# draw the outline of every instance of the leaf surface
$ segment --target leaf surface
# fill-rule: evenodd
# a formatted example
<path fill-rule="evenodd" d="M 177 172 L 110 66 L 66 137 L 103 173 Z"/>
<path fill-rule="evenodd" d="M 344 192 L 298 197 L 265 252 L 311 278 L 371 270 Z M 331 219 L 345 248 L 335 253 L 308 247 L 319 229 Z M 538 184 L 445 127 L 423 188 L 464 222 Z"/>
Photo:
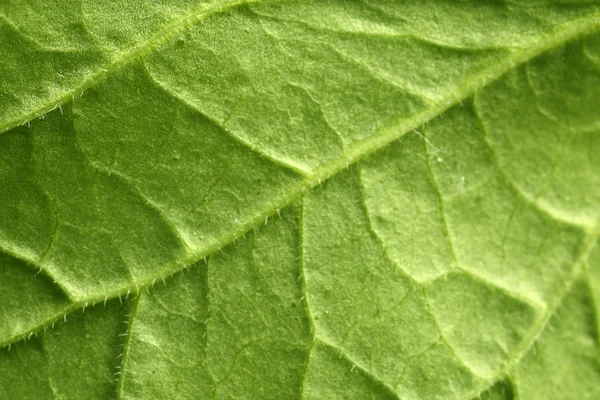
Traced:
<path fill-rule="evenodd" d="M 537 398 L 546 389 L 548 398 L 597 398 L 598 394 L 598 324 L 600 273 L 597 242 L 600 198 L 599 115 L 594 105 L 600 89 L 599 9 L 592 3 L 514 5 L 476 2 L 456 5 L 435 1 L 404 5 L 385 2 L 219 2 L 131 3 L 115 8 L 108 2 L 77 2 L 78 6 L 9 2 L 0 9 L 0 28 L 7 31 L 0 43 L 8 55 L 0 64 L 4 77 L 0 86 L 3 130 L 57 106 L 54 112 L 0 135 L 0 249 L 0 371 L 0 398 L 367 398 L 404 399 Z"/>

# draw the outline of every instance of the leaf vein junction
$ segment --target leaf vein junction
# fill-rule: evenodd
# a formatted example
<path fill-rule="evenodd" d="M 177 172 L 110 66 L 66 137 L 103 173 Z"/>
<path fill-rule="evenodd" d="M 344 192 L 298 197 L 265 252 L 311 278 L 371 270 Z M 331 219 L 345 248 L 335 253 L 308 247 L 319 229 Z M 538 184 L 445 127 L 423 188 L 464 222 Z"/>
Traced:
<path fill-rule="evenodd" d="M 306 192 L 355 163 L 360 161 L 376 151 L 438 116 L 446 110 L 472 95 L 479 89 L 494 81 L 507 71 L 525 62 L 547 50 L 558 46 L 571 39 L 596 29 L 600 26 L 600 19 L 598 15 L 592 15 L 591 17 L 568 24 L 560 31 L 545 40 L 534 42 L 531 47 L 520 49 L 505 61 L 494 65 L 492 69 L 481 72 L 471 81 L 456 90 L 455 95 L 448 96 L 431 108 L 408 119 L 400 120 L 393 124 L 381 129 L 380 133 L 357 144 L 345 154 L 317 168 L 302 181 L 277 197 L 262 210 L 239 224 L 236 230 L 227 234 L 201 248 L 191 250 L 181 259 L 175 261 L 164 268 L 155 276 L 149 276 L 136 288 L 117 288 L 100 296 L 91 297 L 74 304 L 70 310 L 81 308 L 86 302 L 99 302 L 120 296 L 131 290 L 139 290 L 150 285 L 158 279 L 167 278 L 212 254 L 264 223 L 265 219 L 273 215 L 303 196 Z M 248 2 L 239 1 L 225 5 L 221 4 L 203 12 L 182 19 L 172 32 L 162 32 L 162 36 L 157 36 L 153 42 L 130 53 L 113 66 L 113 70 L 152 50 L 152 46 L 207 16 Z M 0 344 L 0 346 L 5 346 L 26 336 L 28 331 Z M 87 83 L 87 87 L 105 77 L 107 73 L 103 72 Z M 0 126 L 0 132 L 17 125 L 14 120 Z M 64 102 L 68 101 L 72 93 L 82 90 L 83 86 L 72 91 L 66 96 L 60 99 Z M 34 118 L 37 110 L 27 116 Z M 62 314 L 57 314 L 55 320 Z"/>

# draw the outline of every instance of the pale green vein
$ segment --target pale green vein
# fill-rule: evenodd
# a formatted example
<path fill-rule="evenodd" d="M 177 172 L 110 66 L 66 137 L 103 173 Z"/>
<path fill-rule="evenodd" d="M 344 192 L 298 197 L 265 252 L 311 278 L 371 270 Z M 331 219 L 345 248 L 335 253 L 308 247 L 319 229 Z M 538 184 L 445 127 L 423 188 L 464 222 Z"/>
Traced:
<path fill-rule="evenodd" d="M 555 35 L 533 43 L 531 47 L 522 49 L 514 53 L 503 62 L 496 63 L 488 70 L 482 71 L 469 82 L 457 89 L 453 96 L 448 96 L 433 107 L 410 118 L 401 120 L 382 128 L 379 135 L 373 136 L 358 143 L 345 154 L 316 168 L 312 175 L 275 197 L 266 207 L 244 220 L 232 231 L 200 248 L 190 250 L 186 256 L 165 266 L 157 273 L 148 277 L 136 287 L 117 287 L 101 295 L 78 300 L 73 308 L 81 308 L 87 303 L 98 302 L 124 295 L 132 291 L 138 291 L 153 284 L 158 280 L 164 279 L 200 261 L 265 223 L 266 219 L 297 200 L 310 190 L 338 173 L 413 130 L 444 113 L 448 109 L 470 96 L 508 71 L 549 49 L 556 47 L 572 39 L 600 28 L 600 14 L 595 14 L 591 17 L 566 24 Z M 187 18 L 188 24 L 207 16 L 203 15 Z M 26 332 L 16 337 L 26 337 Z M 1 342 L 2 347 L 11 342 Z M 234 4 L 242 4 L 241 1 Z M 221 11 L 222 7 L 215 11 Z"/>
<path fill-rule="evenodd" d="M 32 267 L 36 270 L 36 275 L 41 273 L 49 279 L 69 300 L 73 301 L 73 293 L 64 285 L 60 281 L 55 274 L 53 274 L 49 267 L 38 261 L 37 261 L 32 257 L 28 256 L 25 252 L 17 250 L 14 247 L 8 246 L 0 240 L 0 253 L 3 253 Z"/>
<path fill-rule="evenodd" d="M 304 306 L 309 325 L 310 339 L 311 343 L 307 351 L 306 358 L 301 377 L 301 382 L 299 392 L 299 400 L 303 399 L 304 388 L 310 362 L 310 357 L 316 341 L 315 320 L 310 307 L 308 296 L 307 284 L 305 268 L 304 249 L 304 203 L 300 200 L 300 206 L 298 222 L 299 236 L 299 264 L 300 274 L 299 278 L 301 289 L 302 297 L 301 301 Z"/>
<path fill-rule="evenodd" d="M 584 281 L 590 297 L 592 304 L 592 315 L 595 323 L 594 330 L 594 337 L 596 341 L 596 346 L 600 349 L 600 314 L 599 316 L 600 299 L 596 295 L 594 288 L 591 282 L 591 278 L 589 272 L 589 264 L 586 263 L 583 268 Z M 600 355 L 598 360 L 600 363 Z"/>
<path fill-rule="evenodd" d="M 401 400 L 395 390 L 386 383 L 373 374 L 366 368 L 362 366 L 337 346 L 326 341 L 319 337 L 318 341 L 322 346 L 337 355 L 339 360 L 340 359 L 348 363 L 351 367 L 350 371 L 357 370 L 365 377 L 374 384 L 385 390 L 389 395 L 398 400 Z"/>
<path fill-rule="evenodd" d="M 473 102 L 473 111 L 482 134 L 485 144 L 490 151 L 495 169 L 498 173 L 505 184 L 512 189 L 517 196 L 527 204 L 532 206 L 554 220 L 561 223 L 581 228 L 588 233 L 592 232 L 595 229 L 597 222 L 590 218 L 586 218 L 583 216 L 573 216 L 549 203 L 542 201 L 539 197 L 544 188 L 543 186 L 535 193 L 531 194 L 524 190 L 509 177 L 502 167 L 488 137 L 483 119 L 478 111 L 477 100 L 477 95 Z M 554 160 L 550 174 L 554 172 L 558 161 Z M 549 180 L 551 176 L 546 176 L 544 181 Z M 511 215 L 507 224 L 510 224 L 512 217 Z M 514 209 L 513 215 L 518 210 Z"/>
<path fill-rule="evenodd" d="M 314 31 L 332 33 L 338 35 L 351 35 L 372 37 L 384 39 L 412 41 L 426 45 L 454 51 L 485 51 L 501 49 L 505 49 L 505 47 L 491 45 L 485 46 L 480 45 L 475 48 L 471 42 L 468 46 L 463 46 L 441 42 L 432 38 L 417 35 L 409 32 L 389 31 L 379 30 L 381 31 L 368 30 L 366 26 L 360 29 L 350 30 L 343 27 L 335 27 L 324 25 L 319 25 L 303 20 L 287 18 L 279 16 L 271 15 L 261 12 L 251 7 L 252 12 L 264 19 L 272 20 L 276 22 L 291 23 L 303 26 Z M 373 7 L 369 3 L 363 2 L 366 7 Z"/>
<path fill-rule="evenodd" d="M 40 50 L 44 50 L 48 51 L 66 53 L 73 53 L 79 50 L 75 48 L 57 48 L 42 44 L 38 40 L 31 36 L 27 34 L 21 29 L 11 20 L 1 13 L 0 14 L 0 21 L 4 23 L 11 29 L 16 33 L 22 37 L 27 41 L 35 46 Z"/>
<path fill-rule="evenodd" d="M 117 386 L 117 399 L 119 400 L 123 398 L 124 381 L 124 377 L 125 369 L 127 366 L 127 360 L 130 347 L 132 339 L 132 334 L 133 324 L 137 310 L 138 305 L 141 297 L 144 293 L 140 293 L 132 300 L 132 304 L 129 310 L 128 315 L 127 330 L 126 328 L 124 345 L 122 355 L 119 357 L 121 358 L 119 371 L 116 373 L 119 378 Z"/>
<path fill-rule="evenodd" d="M 107 64 L 99 67 L 96 71 L 85 78 L 77 85 L 66 90 L 53 98 L 34 108 L 24 112 L 19 116 L 5 120 L 0 123 L 0 134 L 43 115 L 82 95 L 85 90 L 95 85 L 133 61 L 146 55 L 168 40 L 197 23 L 209 17 L 239 6 L 255 2 L 260 0 L 239 0 L 228 2 L 223 2 L 197 8 L 190 13 L 172 22 L 146 40 L 124 52 Z"/>
<path fill-rule="evenodd" d="M 428 291 L 423 292 L 424 299 L 423 303 L 424 303 L 427 313 L 427 314 L 433 323 L 437 331 L 438 336 L 440 342 L 444 344 L 452 356 L 470 375 L 479 379 L 482 377 L 468 365 L 469 364 L 458 355 L 455 349 L 447 339 L 445 336 L 441 326 L 434 313 L 431 309 L 431 307 L 427 292 Z"/>
<path fill-rule="evenodd" d="M 445 204 L 442 196 L 439 183 L 436 178 L 431 167 L 431 163 L 429 158 L 425 161 L 430 181 L 433 186 L 439 206 L 440 214 L 444 230 L 444 236 L 456 267 L 459 270 L 493 290 L 499 291 L 506 296 L 526 304 L 537 310 L 545 310 L 545 305 L 541 303 L 534 298 L 530 298 L 524 294 L 512 290 L 477 273 L 467 268 L 460 263 L 458 259 L 453 241 L 453 237 L 447 217 L 445 208 Z M 430 282 L 441 279 L 446 279 L 451 274 L 456 272 L 450 271 L 436 278 Z M 426 139 L 424 148 L 428 149 L 430 145 L 430 141 Z"/>
<path fill-rule="evenodd" d="M 131 189 L 134 194 L 139 197 L 144 204 L 151 210 L 157 214 L 164 223 L 168 226 L 172 233 L 185 248 L 189 253 L 191 240 L 186 238 L 192 235 L 189 235 L 180 229 L 163 210 L 160 206 L 156 204 L 141 191 L 135 184 L 132 178 L 121 172 L 92 163 L 89 163 L 93 168 L 109 177 L 113 177 L 118 179 Z"/>
<path fill-rule="evenodd" d="M 425 157 L 425 163 L 429 179 L 434 189 L 437 202 L 439 206 L 439 210 L 443 226 L 446 243 L 452 257 L 452 259 L 457 267 L 461 267 L 457 257 L 452 237 L 452 233 L 446 216 L 445 206 L 439 184 L 434 174 L 431 166 L 430 157 Z M 432 147 L 431 142 L 423 135 L 423 143 L 426 155 L 427 153 L 428 155 L 430 147 Z"/>
<path fill-rule="evenodd" d="M 247 349 L 263 340 L 261 337 L 260 339 L 252 340 L 246 343 L 238 349 L 234 355 L 233 354 L 233 359 L 230 364 L 228 369 L 223 377 L 215 382 L 211 394 L 211 400 L 217 399 L 217 391 L 221 385 L 227 381 L 232 375 L 239 358 Z"/>
<path fill-rule="evenodd" d="M 425 93 L 416 91 L 398 82 L 392 77 L 377 70 L 333 45 L 326 45 L 330 49 L 342 59 L 348 63 L 352 64 L 366 73 L 375 80 L 385 86 L 391 87 L 410 97 L 421 100 L 426 105 L 431 107 L 434 103 L 434 99 L 426 97 Z"/>
<path fill-rule="evenodd" d="M 377 233 L 373 225 L 366 199 L 367 199 L 365 186 L 364 186 L 362 174 L 363 170 L 359 164 L 358 171 L 358 186 L 359 190 L 361 207 L 367 223 L 367 227 L 370 235 L 375 241 L 381 250 L 386 261 L 396 268 L 397 271 L 402 274 L 402 276 L 408 279 L 413 286 L 417 286 L 422 282 L 413 276 L 395 261 L 390 258 L 384 242 L 380 236 Z"/>
<path fill-rule="evenodd" d="M 144 65 L 146 73 L 150 80 L 161 90 L 173 97 L 187 107 L 205 118 L 227 135 L 230 139 L 276 165 L 292 172 L 302 177 L 306 177 L 310 175 L 310 170 L 301 164 L 296 163 L 292 160 L 285 159 L 263 149 L 225 127 L 226 120 L 219 122 L 206 113 L 184 95 L 169 89 L 149 72 L 146 66 Z"/>
<path fill-rule="evenodd" d="M 473 390 L 464 395 L 460 400 L 467 400 L 478 396 L 487 390 L 509 373 L 521 360 L 529 351 L 544 331 L 547 326 L 549 321 L 555 314 L 561 303 L 569 292 L 576 281 L 582 274 L 584 270 L 584 265 L 597 242 L 600 232 L 600 225 L 593 234 L 589 235 L 583 246 L 580 256 L 575 262 L 562 287 L 556 290 L 556 295 L 546 309 L 546 311 L 534 326 L 530 329 L 530 333 L 504 362 L 502 366 L 493 377 L 483 383 L 480 387 Z"/>

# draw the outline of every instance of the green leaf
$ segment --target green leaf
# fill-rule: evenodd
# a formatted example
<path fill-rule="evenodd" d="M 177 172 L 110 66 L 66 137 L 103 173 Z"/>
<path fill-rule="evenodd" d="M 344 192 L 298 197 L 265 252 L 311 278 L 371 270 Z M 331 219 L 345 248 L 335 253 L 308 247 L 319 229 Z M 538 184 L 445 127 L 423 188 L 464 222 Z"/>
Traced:
<path fill-rule="evenodd" d="M 0 216 L 0 399 L 208 398 L 423 399 L 594 399 L 600 396 L 600 245 L 600 115 L 595 104 L 600 92 L 600 6 L 593 2 L 449 2 L 329 1 L 23 2 L 10 0 L 0 4 Z"/>

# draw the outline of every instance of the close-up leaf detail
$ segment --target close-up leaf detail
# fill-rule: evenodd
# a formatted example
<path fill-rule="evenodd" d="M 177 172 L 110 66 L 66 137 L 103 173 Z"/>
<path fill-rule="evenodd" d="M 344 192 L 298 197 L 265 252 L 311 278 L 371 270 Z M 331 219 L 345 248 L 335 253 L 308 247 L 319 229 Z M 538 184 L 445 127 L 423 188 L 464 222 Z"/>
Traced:
<path fill-rule="evenodd" d="M 484 400 L 599 399 L 600 389 L 600 2 L 588 0 L 469 1 L 313 0 L 214 1 L 0 0 L 0 399 L 289 399 Z"/>

